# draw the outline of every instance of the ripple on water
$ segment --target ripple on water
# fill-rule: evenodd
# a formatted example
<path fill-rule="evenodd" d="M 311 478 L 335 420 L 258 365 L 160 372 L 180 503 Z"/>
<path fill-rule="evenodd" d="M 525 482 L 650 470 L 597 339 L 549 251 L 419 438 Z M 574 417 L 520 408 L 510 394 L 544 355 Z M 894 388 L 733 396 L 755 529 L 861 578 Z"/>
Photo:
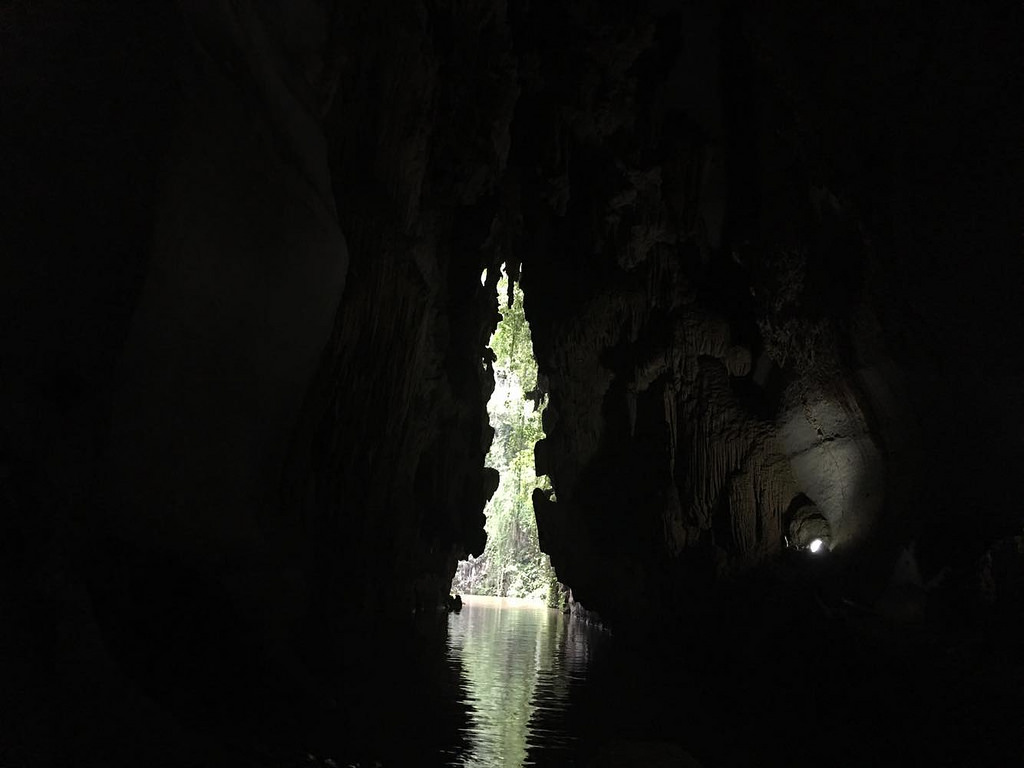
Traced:
<path fill-rule="evenodd" d="M 458 689 L 469 712 L 469 723 L 463 731 L 467 745 L 466 751 L 450 755 L 450 766 L 571 765 L 580 739 L 579 724 L 570 715 L 570 696 L 585 683 L 591 660 L 601 639 L 595 629 L 573 621 L 562 613 L 535 605 L 497 599 L 468 597 L 461 612 L 448 616 L 448 662 L 464 682 Z"/>

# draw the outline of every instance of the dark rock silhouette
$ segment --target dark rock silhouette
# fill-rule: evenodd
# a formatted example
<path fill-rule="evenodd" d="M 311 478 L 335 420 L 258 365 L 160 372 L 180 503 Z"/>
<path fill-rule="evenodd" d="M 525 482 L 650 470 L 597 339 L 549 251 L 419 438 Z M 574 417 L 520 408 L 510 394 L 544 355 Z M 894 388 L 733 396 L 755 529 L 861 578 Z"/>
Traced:
<path fill-rule="evenodd" d="M 1018 680 L 1023 524 L 1017 479 L 1024 464 L 1024 315 L 1020 312 L 1024 12 L 1018 3 L 857 3 L 569 0 L 561 3 L 110 1 L 85 10 L 68 0 L 7 3 L 0 17 L 0 602 L 0 763 L 16 765 L 267 764 L 337 722 L 338 694 L 376 696 L 370 647 L 412 631 L 410 615 L 438 625 L 457 561 L 485 548 L 483 508 L 500 480 L 484 463 L 493 434 L 485 408 L 495 380 L 487 343 L 501 311 L 493 295 L 501 263 L 522 285 L 547 407 L 535 460 L 555 489 L 533 494 L 541 546 L 577 600 L 661 672 L 704 659 L 718 700 L 677 717 L 699 736 L 720 727 L 731 764 L 775 764 L 786 704 L 796 706 L 799 675 L 774 679 L 772 657 L 843 671 L 847 685 L 807 689 L 824 703 L 802 729 L 826 744 L 905 744 L 1001 765 L 1016 724 L 989 710 L 1021 711 Z M 888 634 L 864 644 L 847 602 L 912 614 L 910 636 L 935 641 L 914 655 Z M 901 583 L 903 603 L 885 596 L 898 547 L 912 539 L 924 583 L 948 573 L 933 590 Z M 899 691 L 909 735 L 869 743 L 866 710 L 892 713 L 877 691 Z M 787 556 L 784 541 L 827 535 L 829 558 Z M 794 763 L 821 756 L 784 745 Z M 787 518 L 801 492 L 814 506 Z"/>

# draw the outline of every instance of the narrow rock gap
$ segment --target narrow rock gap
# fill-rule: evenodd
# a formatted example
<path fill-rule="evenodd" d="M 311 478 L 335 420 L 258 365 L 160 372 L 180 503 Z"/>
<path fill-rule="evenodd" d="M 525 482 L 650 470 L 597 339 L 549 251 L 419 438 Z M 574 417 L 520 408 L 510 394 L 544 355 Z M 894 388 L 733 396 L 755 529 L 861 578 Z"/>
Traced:
<path fill-rule="evenodd" d="M 544 436 L 542 417 L 546 402 L 539 380 L 529 323 L 525 316 L 523 290 L 503 263 L 496 290 L 502 315 L 490 339 L 484 365 L 492 357 L 495 386 L 487 405 L 488 416 L 494 435 L 486 460 L 487 466 L 496 469 L 501 477 L 498 487 L 485 508 L 487 543 L 483 553 L 459 562 L 452 584 L 454 593 L 509 598 L 521 598 L 558 604 L 560 589 L 548 557 L 540 550 L 531 494 L 538 488 L 549 494 L 553 493 L 548 476 L 537 476 L 534 460 L 534 446 Z M 480 281 L 487 285 L 486 269 Z"/>

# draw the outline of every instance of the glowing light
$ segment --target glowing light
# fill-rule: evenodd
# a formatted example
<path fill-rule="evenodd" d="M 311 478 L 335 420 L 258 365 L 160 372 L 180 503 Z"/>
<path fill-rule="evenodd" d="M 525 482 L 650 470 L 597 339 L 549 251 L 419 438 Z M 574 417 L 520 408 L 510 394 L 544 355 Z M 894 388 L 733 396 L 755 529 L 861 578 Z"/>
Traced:
<path fill-rule="evenodd" d="M 822 550 L 823 542 L 820 538 L 816 538 L 810 542 L 809 546 L 809 550 L 813 553 L 817 553 Z"/>
<path fill-rule="evenodd" d="M 488 271 L 486 267 L 482 272 L 481 275 L 481 285 L 486 285 L 487 277 L 487 273 Z"/>

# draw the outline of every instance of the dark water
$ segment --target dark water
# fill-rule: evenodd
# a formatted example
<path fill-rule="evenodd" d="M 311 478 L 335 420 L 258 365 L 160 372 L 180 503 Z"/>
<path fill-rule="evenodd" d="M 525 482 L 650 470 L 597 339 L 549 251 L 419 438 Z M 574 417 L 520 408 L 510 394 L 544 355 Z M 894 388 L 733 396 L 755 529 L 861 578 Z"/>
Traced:
<path fill-rule="evenodd" d="M 1023 673 L 1018 642 L 984 647 L 939 645 L 935 639 L 885 639 L 845 620 L 824 615 L 816 600 L 759 623 L 751 612 L 736 616 L 735 632 L 724 619 L 704 640 L 695 633 L 683 644 L 675 634 L 612 637 L 552 610 L 469 598 L 459 614 L 432 614 L 374 637 L 354 634 L 337 699 L 346 711 L 323 725 L 328 737 L 308 751 L 334 756 L 338 765 L 435 768 L 458 766 L 705 767 L 915 765 L 1021 766 Z"/>
<path fill-rule="evenodd" d="M 633 766 L 694 766 L 686 753 L 693 733 L 680 724 L 692 721 L 666 702 L 648 678 L 654 677 L 661 686 L 664 667 L 635 649 L 626 652 L 608 633 L 547 608 L 496 599 L 468 597 L 460 613 L 424 617 L 411 632 L 397 631 L 375 642 L 375 662 L 364 653 L 351 653 L 344 700 L 353 705 L 345 718 L 342 741 L 328 748 L 340 765 L 435 768 L 509 766 L 583 766 L 602 768 Z M 362 676 L 366 682 L 358 691 L 351 683 Z M 679 697 L 679 687 L 670 687 L 673 700 Z"/>
<path fill-rule="evenodd" d="M 586 686 L 591 665 L 608 639 L 603 633 L 556 611 L 531 605 L 515 605 L 495 599 L 469 597 L 460 613 L 448 616 L 447 662 L 459 677 L 458 693 L 467 712 L 460 748 L 445 756 L 447 766 L 497 766 L 574 765 L 581 743 L 582 733 L 572 715 L 570 701 L 580 688 Z"/>

